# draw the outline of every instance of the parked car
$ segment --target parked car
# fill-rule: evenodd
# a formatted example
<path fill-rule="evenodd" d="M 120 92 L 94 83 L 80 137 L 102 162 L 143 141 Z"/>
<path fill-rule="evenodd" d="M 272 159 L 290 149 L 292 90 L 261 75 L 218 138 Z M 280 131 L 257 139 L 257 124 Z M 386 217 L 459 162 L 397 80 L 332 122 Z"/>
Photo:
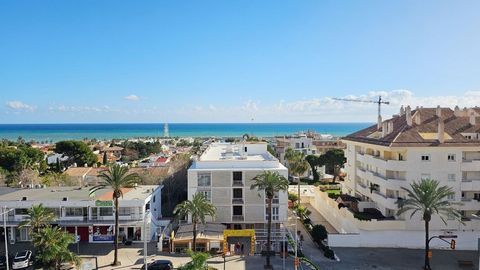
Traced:
<path fill-rule="evenodd" d="M 13 260 L 12 267 L 12 269 L 21 269 L 26 268 L 32 265 L 33 265 L 32 251 L 28 250 L 24 250 L 26 251 L 18 252 L 17 252 Z"/>
<path fill-rule="evenodd" d="M 171 261 L 167 260 L 157 260 L 151 263 L 148 263 L 148 270 L 171 270 L 175 268 L 173 268 L 173 264 Z M 143 265 L 141 269 L 141 270 L 145 270 L 145 265 Z"/>

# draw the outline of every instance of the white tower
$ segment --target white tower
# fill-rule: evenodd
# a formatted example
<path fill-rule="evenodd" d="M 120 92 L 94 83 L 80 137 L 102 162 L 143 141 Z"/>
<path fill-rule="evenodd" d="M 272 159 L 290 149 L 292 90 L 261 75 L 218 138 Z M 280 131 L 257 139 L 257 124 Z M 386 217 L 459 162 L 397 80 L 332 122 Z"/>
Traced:
<path fill-rule="evenodd" d="M 165 123 L 164 126 L 164 137 L 168 138 L 169 136 L 169 130 L 168 123 Z"/>

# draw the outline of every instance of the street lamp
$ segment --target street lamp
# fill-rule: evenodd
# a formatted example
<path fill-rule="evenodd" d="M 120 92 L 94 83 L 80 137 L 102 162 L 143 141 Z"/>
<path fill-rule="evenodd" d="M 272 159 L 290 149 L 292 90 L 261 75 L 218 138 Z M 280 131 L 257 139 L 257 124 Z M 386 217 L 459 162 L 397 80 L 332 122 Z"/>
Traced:
<path fill-rule="evenodd" d="M 147 257 L 148 248 L 147 250 L 147 239 L 146 228 L 147 218 L 149 214 L 149 210 L 146 210 L 144 216 L 144 226 L 143 230 L 144 246 L 144 260 L 145 270 L 149 269 L 148 268 Z"/>
<path fill-rule="evenodd" d="M 7 234 L 7 229 L 6 224 L 7 214 L 15 209 L 12 209 L 14 208 L 8 210 L 8 212 L 6 206 L 4 206 L 3 218 L 4 235 L 5 245 L 5 249 L 6 265 L 6 269 L 9 270 L 9 256 L 8 251 Z"/>
<path fill-rule="evenodd" d="M 297 270 L 298 268 L 298 232 L 297 234 L 298 229 L 297 222 L 299 218 L 297 215 L 296 211 L 291 211 L 294 213 L 295 217 L 295 252 L 294 265 L 294 269 Z"/>

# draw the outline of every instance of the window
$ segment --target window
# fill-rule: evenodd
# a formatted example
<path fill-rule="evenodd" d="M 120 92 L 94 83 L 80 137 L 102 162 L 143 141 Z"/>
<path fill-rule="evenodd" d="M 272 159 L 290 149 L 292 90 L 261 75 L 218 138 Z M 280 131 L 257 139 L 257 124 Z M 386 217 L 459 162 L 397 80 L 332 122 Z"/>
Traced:
<path fill-rule="evenodd" d="M 60 215 L 60 208 L 48 208 L 48 210 L 52 212 L 53 214 L 54 212 L 54 215 L 57 219 Z"/>
<path fill-rule="evenodd" d="M 247 147 L 244 147 L 244 151 L 246 154 L 247 150 Z"/>
<path fill-rule="evenodd" d="M 430 161 L 430 155 L 426 154 L 425 154 L 421 156 L 421 160 L 424 161 Z"/>
<path fill-rule="evenodd" d="M 15 215 L 28 215 L 28 209 L 24 208 L 19 208 L 15 209 Z"/>
<path fill-rule="evenodd" d="M 69 217 L 76 216 L 83 216 L 83 209 L 81 208 L 66 208 L 65 211 L 65 216 Z"/>
<path fill-rule="evenodd" d="M 452 201 L 456 200 L 455 199 L 455 195 L 454 194 L 450 194 L 447 196 L 447 200 Z"/>
<path fill-rule="evenodd" d="M 233 198 L 240 199 L 244 198 L 243 197 L 243 190 L 240 188 L 234 188 L 233 191 Z"/>
<path fill-rule="evenodd" d="M 198 186 L 202 186 L 204 187 L 211 186 L 211 173 L 198 173 Z"/>
<path fill-rule="evenodd" d="M 207 200 L 211 202 L 211 191 L 200 191 L 197 193 L 202 193 L 207 199 Z"/>
<path fill-rule="evenodd" d="M 447 160 L 452 162 L 456 160 L 456 155 L 454 154 L 448 154 L 447 159 Z"/>
<path fill-rule="evenodd" d="M 99 208 L 100 210 L 100 216 L 112 216 L 113 214 L 113 208 L 109 207 L 101 207 Z M 121 211 L 119 209 L 119 216 Z M 122 209 L 121 207 L 120 209 Z"/>
<path fill-rule="evenodd" d="M 119 215 L 122 216 L 129 216 L 134 213 L 133 209 L 129 207 L 120 207 L 119 210 Z"/>
<path fill-rule="evenodd" d="M 448 174 L 448 181 L 455 181 L 456 176 L 455 178 L 456 175 L 454 174 Z"/>
<path fill-rule="evenodd" d="M 156 200 L 156 196 L 154 194 L 153 198 L 153 202 L 154 204 Z"/>
<path fill-rule="evenodd" d="M 399 161 L 403 161 L 404 159 L 403 155 L 400 153 L 398 153 L 398 159 Z"/>
<path fill-rule="evenodd" d="M 272 207 L 272 220 L 274 221 L 278 221 L 279 219 L 279 208 L 277 207 Z M 266 215 L 266 220 L 268 220 L 268 209 L 267 207 L 265 211 Z"/>
<path fill-rule="evenodd" d="M 242 216 L 243 214 L 243 207 L 241 206 L 233 206 L 233 215 L 236 216 Z"/>
<path fill-rule="evenodd" d="M 233 181 L 242 181 L 242 172 L 240 171 L 234 171 L 233 174 Z"/>

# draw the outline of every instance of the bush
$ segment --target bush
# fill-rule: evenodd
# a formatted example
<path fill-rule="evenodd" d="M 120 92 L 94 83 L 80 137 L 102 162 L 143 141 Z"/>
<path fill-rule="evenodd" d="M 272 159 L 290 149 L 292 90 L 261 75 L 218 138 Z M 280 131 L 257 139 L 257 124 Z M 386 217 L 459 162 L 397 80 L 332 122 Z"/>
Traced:
<path fill-rule="evenodd" d="M 293 201 L 291 202 L 296 202 L 298 199 L 298 195 L 294 193 L 289 192 L 288 195 L 288 200 Z"/>
<path fill-rule="evenodd" d="M 314 225 L 312 228 L 311 235 L 313 239 L 316 243 L 320 243 L 328 237 L 328 233 L 326 229 L 323 225 Z"/>

